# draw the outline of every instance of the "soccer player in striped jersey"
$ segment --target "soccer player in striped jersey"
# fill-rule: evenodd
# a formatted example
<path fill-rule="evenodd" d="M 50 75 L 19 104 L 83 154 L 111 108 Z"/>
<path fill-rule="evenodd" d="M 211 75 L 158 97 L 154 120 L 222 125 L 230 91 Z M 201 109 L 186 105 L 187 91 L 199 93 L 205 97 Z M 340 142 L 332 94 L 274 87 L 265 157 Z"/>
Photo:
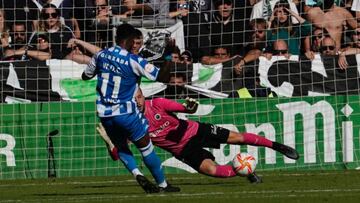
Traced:
<path fill-rule="evenodd" d="M 211 153 L 203 148 L 219 148 L 221 144 L 225 143 L 230 144 L 241 145 L 245 144 L 257 146 L 262 146 L 274 149 L 288 157 L 295 160 L 299 158 L 298 152 L 294 149 L 288 146 L 275 142 L 273 142 L 261 136 L 251 133 L 237 133 L 212 124 L 203 123 L 190 120 L 185 120 L 179 119 L 173 114 L 177 112 L 188 113 L 192 113 L 196 112 L 198 104 L 196 100 L 188 99 L 184 105 L 168 99 L 162 98 L 157 98 L 145 101 L 140 89 L 135 97 L 140 111 L 144 111 L 145 116 L 149 122 L 149 133 L 152 141 L 155 145 L 164 149 L 171 153 L 178 159 L 187 164 L 200 173 L 211 176 L 224 178 L 237 176 L 231 165 L 219 165 L 214 162 L 215 158 Z M 251 182 L 259 183 L 261 180 L 257 175 L 252 174 L 248 177 Z M 122 156 L 120 154 L 116 154 L 116 150 L 111 155 L 114 160 L 118 159 L 117 155 Z M 97 130 L 102 134 L 104 134 L 100 129 Z"/>
<path fill-rule="evenodd" d="M 170 192 L 179 192 L 180 188 L 169 185 L 165 179 L 160 160 L 156 154 L 148 133 L 148 123 L 142 112 L 138 110 L 134 97 L 138 89 L 138 81 L 142 75 L 149 79 L 154 81 L 167 82 L 169 79 L 169 68 L 165 66 L 160 69 L 139 56 L 131 53 L 134 41 L 135 28 L 128 24 L 123 24 L 117 27 L 116 36 L 116 46 L 99 51 L 92 59 L 84 71 L 82 75 L 83 80 L 88 80 L 97 75 L 97 84 L 96 88 L 97 96 L 97 113 L 100 118 L 101 122 L 109 136 L 116 141 L 119 155 L 126 168 L 132 173 L 138 182 L 147 193 L 152 193 L 161 191 Z M 145 164 L 150 171 L 159 187 L 156 187 L 142 175 L 138 168 L 132 153 L 127 144 L 128 139 L 134 143 L 141 153 Z"/>

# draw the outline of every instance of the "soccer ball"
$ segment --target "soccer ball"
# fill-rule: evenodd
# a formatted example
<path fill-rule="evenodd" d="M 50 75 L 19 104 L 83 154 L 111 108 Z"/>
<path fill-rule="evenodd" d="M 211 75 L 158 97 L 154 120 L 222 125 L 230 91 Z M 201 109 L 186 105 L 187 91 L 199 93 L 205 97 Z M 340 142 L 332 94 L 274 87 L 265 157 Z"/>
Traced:
<path fill-rule="evenodd" d="M 238 175 L 242 176 L 246 176 L 254 172 L 256 167 L 256 161 L 254 157 L 250 154 L 246 153 L 238 153 L 234 158 L 232 161 L 232 163 L 234 170 Z"/>

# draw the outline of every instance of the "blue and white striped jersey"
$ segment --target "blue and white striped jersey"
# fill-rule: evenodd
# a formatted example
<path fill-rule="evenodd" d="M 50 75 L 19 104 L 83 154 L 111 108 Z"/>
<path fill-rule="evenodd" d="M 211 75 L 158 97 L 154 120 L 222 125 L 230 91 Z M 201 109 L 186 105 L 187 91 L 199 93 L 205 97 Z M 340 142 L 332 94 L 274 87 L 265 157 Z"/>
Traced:
<path fill-rule="evenodd" d="M 138 88 L 138 82 L 141 76 L 144 76 L 149 79 L 155 81 L 159 72 L 159 68 L 149 63 L 144 59 L 139 56 L 132 54 L 118 46 L 115 46 L 101 51 L 95 55 L 90 63 L 86 68 L 84 72 L 87 77 L 93 77 L 97 74 L 97 85 L 96 89 L 97 93 L 97 112 L 100 117 L 106 117 L 126 114 L 134 112 L 136 108 L 136 103 L 134 99 L 134 95 Z"/>

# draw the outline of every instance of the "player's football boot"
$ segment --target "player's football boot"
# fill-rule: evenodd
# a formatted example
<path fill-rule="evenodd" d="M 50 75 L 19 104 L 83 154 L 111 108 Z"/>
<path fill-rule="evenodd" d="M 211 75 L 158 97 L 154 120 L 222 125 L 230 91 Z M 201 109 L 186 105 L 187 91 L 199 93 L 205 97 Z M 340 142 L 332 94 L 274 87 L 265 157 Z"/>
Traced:
<path fill-rule="evenodd" d="M 168 183 L 167 185 L 168 186 L 164 188 L 162 187 L 158 187 L 160 188 L 160 192 L 180 192 L 181 189 L 178 187 L 172 186 L 172 185 Z"/>
<path fill-rule="evenodd" d="M 160 192 L 160 189 L 154 184 L 145 177 L 141 175 L 137 175 L 136 178 L 136 179 L 138 183 L 146 193 L 156 193 Z"/>
<path fill-rule="evenodd" d="M 258 184 L 263 182 L 261 177 L 259 177 L 254 171 L 253 173 L 248 175 L 247 178 L 251 183 Z"/>
<path fill-rule="evenodd" d="M 291 147 L 287 146 L 277 142 L 273 142 L 273 146 L 272 148 L 277 151 L 283 154 L 287 157 L 291 159 L 297 160 L 298 158 L 299 160 L 299 155 L 297 151 Z"/>

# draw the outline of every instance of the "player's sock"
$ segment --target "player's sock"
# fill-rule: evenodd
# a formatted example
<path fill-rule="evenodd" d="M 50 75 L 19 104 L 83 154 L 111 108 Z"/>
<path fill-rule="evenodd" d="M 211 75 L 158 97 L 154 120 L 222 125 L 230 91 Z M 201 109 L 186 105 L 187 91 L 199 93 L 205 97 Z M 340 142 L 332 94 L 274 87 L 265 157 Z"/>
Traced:
<path fill-rule="evenodd" d="M 225 178 L 229 177 L 233 177 L 237 175 L 236 174 L 235 171 L 234 171 L 232 166 L 228 165 L 217 165 L 216 168 L 215 176 L 218 177 Z"/>
<path fill-rule="evenodd" d="M 118 149 L 118 154 L 120 158 L 120 159 L 128 170 L 129 172 L 133 174 L 133 171 L 138 168 L 135 160 L 133 156 L 133 155 L 129 149 Z"/>
<path fill-rule="evenodd" d="M 160 187 L 166 187 L 167 185 L 164 174 L 162 169 L 161 162 L 159 158 L 156 154 L 154 150 L 154 147 L 150 140 L 150 142 L 149 145 L 145 147 L 139 149 L 143 157 L 144 162 L 152 174 L 155 179 L 155 180 Z"/>
<path fill-rule="evenodd" d="M 131 172 L 136 179 L 136 175 L 137 176 L 139 175 L 144 176 L 138 168 L 136 168 L 131 171 Z"/>
<path fill-rule="evenodd" d="M 242 143 L 246 144 L 258 146 L 263 146 L 267 147 L 272 148 L 273 144 L 273 142 L 269 140 L 264 137 L 251 133 L 243 133 L 244 142 Z"/>

